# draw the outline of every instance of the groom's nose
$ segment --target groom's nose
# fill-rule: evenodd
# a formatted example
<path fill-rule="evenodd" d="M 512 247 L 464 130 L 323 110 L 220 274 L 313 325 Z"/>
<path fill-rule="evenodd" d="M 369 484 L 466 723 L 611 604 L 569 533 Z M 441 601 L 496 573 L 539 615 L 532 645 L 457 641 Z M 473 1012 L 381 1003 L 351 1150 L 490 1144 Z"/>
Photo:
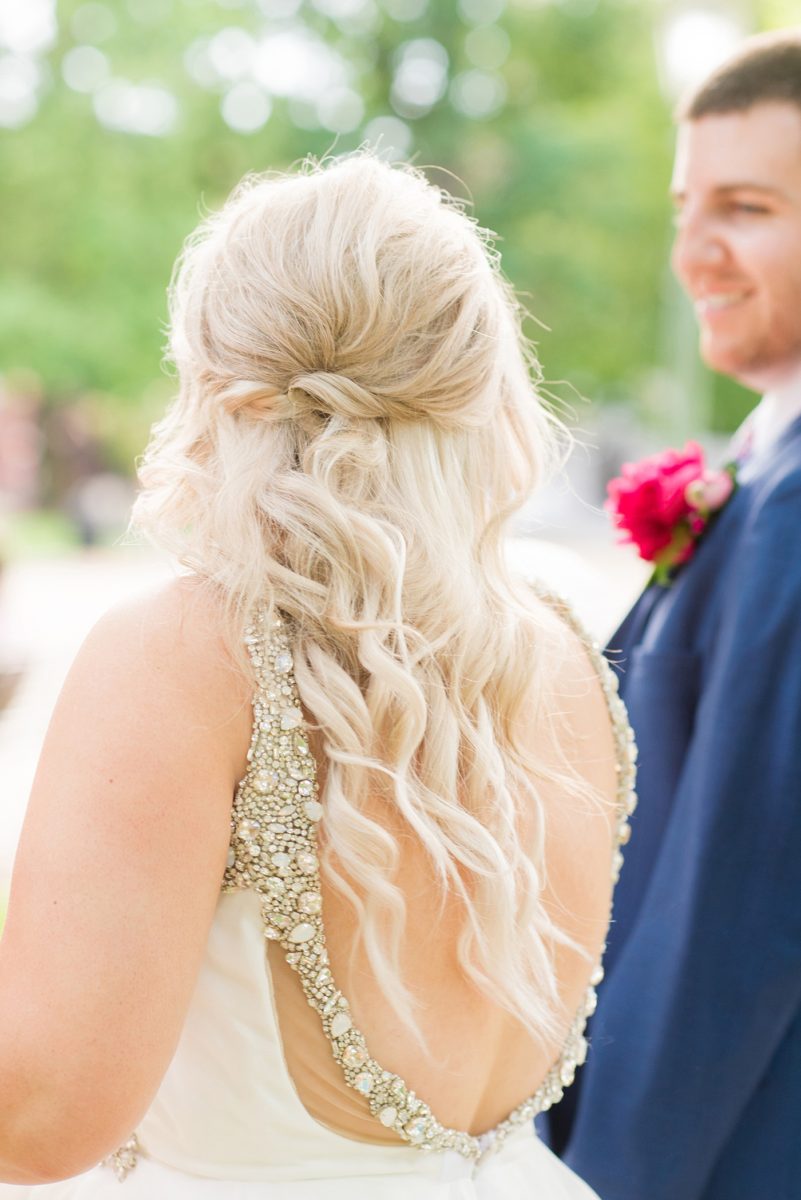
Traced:
<path fill-rule="evenodd" d="M 704 274 L 725 264 L 730 255 L 721 231 L 716 227 L 714 217 L 687 202 L 678 213 L 671 257 L 672 267 L 677 277 L 689 293 L 703 280 Z"/>

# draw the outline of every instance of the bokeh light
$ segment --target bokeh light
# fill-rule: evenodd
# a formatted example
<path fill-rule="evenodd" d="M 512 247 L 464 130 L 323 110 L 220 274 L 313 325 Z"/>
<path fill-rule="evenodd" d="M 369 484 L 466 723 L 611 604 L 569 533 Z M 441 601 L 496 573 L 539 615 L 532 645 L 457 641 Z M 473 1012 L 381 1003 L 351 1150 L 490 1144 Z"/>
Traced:
<path fill-rule="evenodd" d="M 461 17 L 468 23 L 479 25 L 485 25 L 494 24 L 503 13 L 506 7 L 506 0 L 458 0 L 458 10 Z"/>
<path fill-rule="evenodd" d="M 99 121 L 108 128 L 127 133 L 157 137 L 171 132 L 176 125 L 178 113 L 177 99 L 168 89 L 157 83 L 136 84 L 124 79 L 118 78 L 109 81 L 95 92 L 93 99 L 94 109 Z"/>
<path fill-rule="evenodd" d="M 193 41 L 187 48 L 183 57 L 184 66 L 191 79 L 201 87 L 205 89 L 211 89 L 217 86 L 220 82 L 219 76 L 212 62 L 210 54 L 210 38 L 200 38 Z"/>
<path fill-rule="evenodd" d="M 503 28 L 497 25 L 475 27 L 465 35 L 465 53 L 473 65 L 484 70 L 493 71 L 501 68 L 508 58 L 511 46 L 509 35 Z"/>
<path fill-rule="evenodd" d="M 38 63 L 32 58 L 19 54 L 0 55 L 0 127 L 13 128 L 23 125 L 35 115 L 38 105 L 38 91 L 42 78 L 42 72 Z"/>
<path fill-rule="evenodd" d="M 67 52 L 62 61 L 62 74 L 65 81 L 72 90 L 84 93 L 92 93 L 108 80 L 111 72 L 108 57 L 94 45 L 79 45 Z"/>
<path fill-rule="evenodd" d="M 51 48 L 57 38 L 57 28 L 55 0 L 27 0 L 12 2 L 6 1 L 0 4 L 0 44 L 18 55 L 38 55 Z"/>
<path fill-rule="evenodd" d="M 346 32 L 357 34 L 366 34 L 374 29 L 379 19 L 379 12 L 373 0 L 311 0 L 312 6 L 319 12 L 328 17 Z"/>
<path fill-rule="evenodd" d="M 391 162 L 407 159 L 411 153 L 414 139 L 411 128 L 398 118 L 387 115 L 378 117 L 369 122 L 364 132 L 364 143 L 371 147 L 384 159 Z"/>
<path fill-rule="evenodd" d="M 234 84 L 225 94 L 221 103 L 221 113 L 227 125 L 234 130 L 241 133 L 252 133 L 262 128 L 268 120 L 272 111 L 272 101 L 258 85 L 248 80 Z"/>
<path fill-rule="evenodd" d="M 400 116 L 414 118 L 424 115 L 443 97 L 447 89 L 449 56 L 442 44 L 431 37 L 409 41 L 401 46 L 395 55 L 395 69 L 390 95 L 392 106 Z"/>
<path fill-rule="evenodd" d="M 502 109 L 507 95 L 506 85 L 502 77 L 497 74 L 477 69 L 473 69 L 459 74 L 453 79 L 449 94 L 451 102 L 458 111 L 473 119 L 487 118 L 494 115 Z"/>
<path fill-rule="evenodd" d="M 240 27 L 224 27 L 207 43 L 206 54 L 210 68 L 220 80 L 237 80 L 245 78 L 250 74 L 256 47 L 256 43 L 249 33 Z"/>
<path fill-rule="evenodd" d="M 264 37 L 256 46 L 253 58 L 254 79 L 273 95 L 299 97 L 316 100 L 330 89 L 346 86 L 349 81 L 345 62 L 335 50 L 310 30 L 299 26 Z"/>
<path fill-rule="evenodd" d="M 319 99 L 316 110 L 319 125 L 330 132 L 342 134 L 351 132 L 361 124 L 364 114 L 364 103 L 359 93 L 352 89 L 346 87 L 332 89 L 324 93 Z"/>
<path fill-rule="evenodd" d="M 660 42 L 660 55 L 665 91 L 674 96 L 678 96 L 699 81 L 734 50 L 744 31 L 734 16 L 729 16 L 718 10 L 695 8 L 677 12 L 665 21 Z"/>

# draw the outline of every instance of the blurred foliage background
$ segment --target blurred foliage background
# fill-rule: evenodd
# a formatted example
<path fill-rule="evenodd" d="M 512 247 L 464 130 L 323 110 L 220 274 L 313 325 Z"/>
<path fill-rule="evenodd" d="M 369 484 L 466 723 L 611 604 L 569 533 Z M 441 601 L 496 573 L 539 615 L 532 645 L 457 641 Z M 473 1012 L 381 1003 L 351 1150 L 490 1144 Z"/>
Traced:
<path fill-rule="evenodd" d="M 288 165 L 303 156 L 346 152 L 369 141 L 387 155 L 441 168 L 433 177 L 470 201 L 481 223 L 499 231 L 505 270 L 542 326 L 532 325 L 548 381 L 569 402 L 570 388 L 647 426 L 681 437 L 701 425 L 723 432 L 736 426 L 751 400 L 726 381 L 710 378 L 697 363 L 693 320 L 669 277 L 670 211 L 666 198 L 672 149 L 671 107 L 682 84 L 708 68 L 741 34 L 794 21 L 797 0 L 737 0 L 699 4 L 673 0 L 60 0 L 0 0 L 0 378 L 4 408 L 17 414 L 0 427 L 0 490 L 22 492 L 7 508 L 62 508 L 80 528 L 82 518 L 75 482 L 90 474 L 126 475 L 174 385 L 161 366 L 166 283 L 181 243 L 203 212 L 218 205 L 243 173 Z M 50 461 L 23 431 L 20 412 L 51 447 Z M 36 460 L 34 483 L 22 468 Z M 98 502 L 115 503 L 108 489 Z"/>

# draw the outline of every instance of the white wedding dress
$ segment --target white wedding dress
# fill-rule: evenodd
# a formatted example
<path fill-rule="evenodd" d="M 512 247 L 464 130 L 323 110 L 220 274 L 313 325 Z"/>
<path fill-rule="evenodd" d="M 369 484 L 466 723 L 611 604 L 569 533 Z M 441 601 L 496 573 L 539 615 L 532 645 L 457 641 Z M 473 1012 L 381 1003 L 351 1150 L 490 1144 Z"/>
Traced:
<path fill-rule="evenodd" d="M 593 987 L 574 1022 L 560 1058 L 536 1092 L 494 1130 L 477 1138 L 442 1126 L 425 1103 L 371 1058 L 364 1036 L 352 1024 L 349 1005 L 332 978 L 325 945 L 314 826 L 320 815 L 314 761 L 305 740 L 287 636 L 280 623 L 269 629 L 257 621 L 247 637 L 259 678 L 249 770 L 236 795 L 229 863 L 201 970 L 176 1053 L 150 1108 L 130 1142 L 100 1166 L 74 1179 L 30 1188 L 0 1184 L 0 1200 L 591 1200 L 596 1195 L 536 1138 L 532 1117 L 559 1099 L 586 1051 L 583 1029 L 594 1004 Z M 370 1144 L 336 1133 L 311 1116 L 300 1099 L 285 1060 L 265 937 L 283 950 L 323 1028 L 346 1081 L 380 1125 L 380 1135 L 397 1134 L 397 1145 Z M 627 837 L 627 816 L 633 806 L 633 752 L 629 728 L 613 675 L 595 646 L 587 644 L 603 684 L 615 730 L 620 784 L 617 831 L 619 843 Z"/>

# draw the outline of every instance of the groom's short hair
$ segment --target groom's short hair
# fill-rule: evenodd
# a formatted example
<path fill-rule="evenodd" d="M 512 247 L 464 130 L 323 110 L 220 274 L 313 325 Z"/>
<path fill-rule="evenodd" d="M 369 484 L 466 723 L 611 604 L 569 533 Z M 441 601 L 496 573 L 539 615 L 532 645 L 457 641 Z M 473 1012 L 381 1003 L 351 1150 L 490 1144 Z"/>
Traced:
<path fill-rule="evenodd" d="M 750 37 L 738 52 L 728 59 L 682 101 L 676 115 L 679 121 L 696 120 L 708 115 L 747 111 L 758 104 L 774 102 L 794 104 L 801 112 L 801 27 Z"/>

